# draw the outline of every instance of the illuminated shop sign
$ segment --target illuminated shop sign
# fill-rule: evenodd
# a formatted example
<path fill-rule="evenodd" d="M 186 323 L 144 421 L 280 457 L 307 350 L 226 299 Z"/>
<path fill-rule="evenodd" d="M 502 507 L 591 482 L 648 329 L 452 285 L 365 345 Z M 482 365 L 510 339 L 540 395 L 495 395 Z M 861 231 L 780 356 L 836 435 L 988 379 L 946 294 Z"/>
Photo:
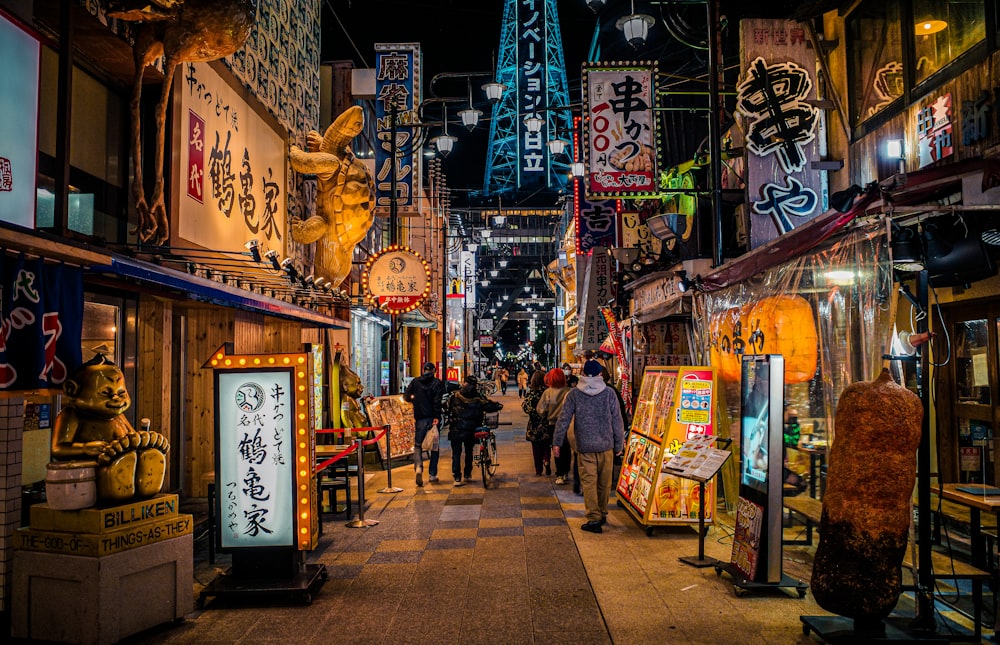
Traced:
<path fill-rule="evenodd" d="M 40 46 L 37 40 L 30 36 L 0 15 L 0 60 L 4 60 L 4 72 L 0 77 L 0 141 L 4 142 L 0 150 L 0 220 L 28 228 L 35 227 L 37 130 L 38 120 L 38 90 Z"/>
<path fill-rule="evenodd" d="M 393 200 L 392 181 L 394 174 L 396 183 L 396 205 L 398 209 L 411 210 L 415 208 L 414 191 L 420 188 L 420 169 L 419 150 L 414 148 L 415 130 L 407 125 L 417 122 L 416 112 L 421 100 L 421 56 L 419 43 L 403 44 L 376 44 L 375 76 L 376 86 L 375 112 L 378 145 L 375 154 L 376 212 L 387 213 Z M 397 123 L 395 159 L 392 158 L 391 123 L 390 118 L 393 102 L 396 106 Z"/>
<path fill-rule="evenodd" d="M 370 258 L 366 264 L 362 277 L 362 288 L 372 304 L 391 314 L 405 313 L 415 309 L 429 296 L 430 286 L 430 272 L 426 261 L 417 252 L 405 247 L 394 245 Z"/>
<path fill-rule="evenodd" d="M 216 510 L 219 524 L 218 537 L 220 549 L 275 547 L 292 547 L 309 551 L 316 546 L 318 527 L 314 513 L 316 486 L 313 469 L 315 451 L 309 403 L 313 381 L 311 371 L 313 358 L 310 354 L 290 354 L 234 356 L 220 349 L 205 366 L 215 369 L 215 424 Z"/>

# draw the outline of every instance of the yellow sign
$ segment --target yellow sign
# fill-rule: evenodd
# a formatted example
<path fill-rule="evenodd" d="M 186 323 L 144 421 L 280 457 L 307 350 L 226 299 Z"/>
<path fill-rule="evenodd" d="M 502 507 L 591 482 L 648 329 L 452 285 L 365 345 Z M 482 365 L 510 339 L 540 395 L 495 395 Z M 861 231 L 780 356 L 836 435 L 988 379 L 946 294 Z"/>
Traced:
<path fill-rule="evenodd" d="M 117 530 L 145 521 L 174 517 L 178 512 L 178 496 L 174 494 L 159 494 L 152 499 L 102 508 L 90 508 L 74 511 L 56 510 L 45 504 L 34 504 L 30 510 L 30 528 L 46 531 L 51 531 L 99 534 Z"/>
<path fill-rule="evenodd" d="M 193 516 L 185 514 L 177 514 L 157 519 L 144 521 L 125 528 L 97 534 L 42 530 L 32 527 L 20 528 L 15 531 L 14 547 L 19 550 L 36 551 L 91 557 L 99 557 L 113 554 L 193 533 Z"/>

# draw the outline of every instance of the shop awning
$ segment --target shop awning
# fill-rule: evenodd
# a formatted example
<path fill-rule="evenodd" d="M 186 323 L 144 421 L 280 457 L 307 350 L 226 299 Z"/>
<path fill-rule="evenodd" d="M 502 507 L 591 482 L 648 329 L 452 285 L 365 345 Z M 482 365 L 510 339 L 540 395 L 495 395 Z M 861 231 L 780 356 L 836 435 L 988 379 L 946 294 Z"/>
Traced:
<path fill-rule="evenodd" d="M 405 326 L 421 328 L 434 328 L 438 326 L 438 321 L 429 317 L 419 308 L 409 312 L 398 315 L 398 321 Z"/>
<path fill-rule="evenodd" d="M 241 309 L 297 321 L 318 327 L 331 328 L 349 328 L 349 322 L 291 303 L 206 278 L 136 259 L 114 254 L 111 258 L 111 264 L 90 266 L 87 273 L 106 275 L 131 280 L 141 285 L 154 286 L 176 292 L 192 300 Z"/>

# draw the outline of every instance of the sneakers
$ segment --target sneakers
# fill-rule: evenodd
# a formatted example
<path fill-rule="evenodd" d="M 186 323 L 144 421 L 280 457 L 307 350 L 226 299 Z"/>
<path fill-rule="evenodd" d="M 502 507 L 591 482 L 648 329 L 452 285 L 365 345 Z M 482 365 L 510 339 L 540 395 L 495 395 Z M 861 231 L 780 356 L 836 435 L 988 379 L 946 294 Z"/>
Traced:
<path fill-rule="evenodd" d="M 588 532 L 597 533 L 602 533 L 602 522 L 598 521 L 588 521 L 582 525 L 581 529 Z"/>
<path fill-rule="evenodd" d="M 422 487 L 423 485 L 423 477 L 421 472 L 417 472 L 415 478 L 417 488 L 418 487 Z"/>
<path fill-rule="evenodd" d="M 439 477 L 433 475 L 428 478 L 429 483 L 435 483 L 439 481 Z"/>
<path fill-rule="evenodd" d="M 463 486 L 463 483 L 461 479 L 455 479 L 454 484 L 455 487 L 459 487 Z"/>
<path fill-rule="evenodd" d="M 563 485 L 567 483 L 566 477 L 560 476 L 555 479 L 555 485 Z"/>

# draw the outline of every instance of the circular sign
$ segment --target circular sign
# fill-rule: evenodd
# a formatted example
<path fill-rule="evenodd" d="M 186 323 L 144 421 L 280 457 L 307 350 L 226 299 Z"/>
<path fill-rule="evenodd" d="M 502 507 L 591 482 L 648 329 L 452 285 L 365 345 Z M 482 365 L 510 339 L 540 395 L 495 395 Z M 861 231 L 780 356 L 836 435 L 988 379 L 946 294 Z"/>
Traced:
<path fill-rule="evenodd" d="M 395 245 L 387 248 L 370 258 L 366 263 L 362 278 L 362 287 L 371 303 L 382 310 L 392 314 L 406 313 L 417 308 L 429 294 L 431 278 L 427 262 L 416 252 L 406 247 Z"/>

